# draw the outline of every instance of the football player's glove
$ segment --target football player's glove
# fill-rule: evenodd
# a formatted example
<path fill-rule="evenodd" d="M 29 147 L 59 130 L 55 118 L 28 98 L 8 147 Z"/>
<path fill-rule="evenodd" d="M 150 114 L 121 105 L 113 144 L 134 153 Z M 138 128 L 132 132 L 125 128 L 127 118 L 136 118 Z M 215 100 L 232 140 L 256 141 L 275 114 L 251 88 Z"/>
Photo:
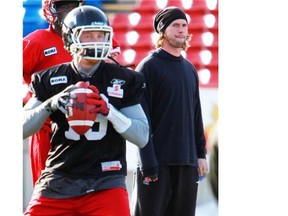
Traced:
<path fill-rule="evenodd" d="M 89 88 L 94 92 L 92 93 L 88 93 L 87 96 L 86 102 L 90 104 L 92 104 L 96 105 L 96 108 L 92 110 L 91 111 L 91 112 L 95 112 L 100 113 L 105 116 L 107 116 L 109 112 L 109 107 L 105 100 L 103 99 L 99 93 L 99 91 L 96 86 L 91 85 L 87 88 Z"/>
<path fill-rule="evenodd" d="M 51 113 L 57 110 L 58 109 L 64 113 L 66 116 L 67 114 L 67 107 L 71 107 L 72 105 L 70 101 L 70 99 L 75 99 L 76 97 L 76 95 L 70 92 L 78 87 L 74 86 L 76 85 L 71 85 L 69 86 L 59 93 L 50 98 L 50 100 L 48 100 L 48 103 L 46 107 L 46 110 L 50 111 Z"/>

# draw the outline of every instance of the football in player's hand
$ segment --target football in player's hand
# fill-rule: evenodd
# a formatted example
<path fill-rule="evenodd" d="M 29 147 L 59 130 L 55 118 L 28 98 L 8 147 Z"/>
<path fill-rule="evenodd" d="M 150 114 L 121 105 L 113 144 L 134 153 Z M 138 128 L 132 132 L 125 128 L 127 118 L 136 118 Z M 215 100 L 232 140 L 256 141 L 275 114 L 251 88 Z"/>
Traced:
<path fill-rule="evenodd" d="M 67 108 L 68 109 L 67 120 L 70 126 L 76 133 L 80 135 L 84 135 L 91 127 L 93 125 L 97 115 L 97 112 L 90 112 L 90 110 L 96 109 L 96 105 L 86 103 L 86 98 L 88 93 L 92 93 L 93 91 L 92 90 L 88 88 L 89 84 L 90 83 L 81 81 L 77 83 L 76 82 L 77 89 L 71 91 L 71 93 L 76 95 L 76 99 L 71 99 L 72 106 Z"/>

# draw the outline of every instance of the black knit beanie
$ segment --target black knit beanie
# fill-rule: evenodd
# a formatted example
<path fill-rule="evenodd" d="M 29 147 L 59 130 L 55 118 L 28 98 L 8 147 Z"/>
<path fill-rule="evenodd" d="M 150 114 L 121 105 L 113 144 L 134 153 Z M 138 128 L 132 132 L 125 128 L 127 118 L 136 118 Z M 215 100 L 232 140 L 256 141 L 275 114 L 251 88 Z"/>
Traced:
<path fill-rule="evenodd" d="M 154 19 L 154 28 L 157 33 L 164 32 L 167 27 L 175 20 L 178 19 L 183 19 L 187 21 L 187 18 L 185 14 L 181 9 L 177 8 L 178 7 L 170 6 L 172 7 L 168 7 L 161 10 L 157 13 Z"/>

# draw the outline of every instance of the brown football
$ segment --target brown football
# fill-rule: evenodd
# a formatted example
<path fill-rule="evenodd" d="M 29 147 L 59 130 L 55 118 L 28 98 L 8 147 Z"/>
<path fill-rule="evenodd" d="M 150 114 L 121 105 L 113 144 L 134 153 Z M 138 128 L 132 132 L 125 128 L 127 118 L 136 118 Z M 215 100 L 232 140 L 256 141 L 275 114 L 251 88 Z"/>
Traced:
<path fill-rule="evenodd" d="M 76 89 L 71 92 L 72 93 L 76 95 L 76 99 L 71 99 L 72 107 L 68 107 L 68 115 L 67 120 L 72 129 L 79 135 L 83 135 L 91 128 L 95 121 L 97 114 L 95 111 L 94 113 L 90 112 L 91 109 L 95 109 L 96 106 L 91 104 L 87 104 L 86 101 L 87 94 L 93 92 L 92 90 L 88 88 L 89 84 L 90 83 L 81 81 L 77 83 L 76 82 L 77 89 Z"/>

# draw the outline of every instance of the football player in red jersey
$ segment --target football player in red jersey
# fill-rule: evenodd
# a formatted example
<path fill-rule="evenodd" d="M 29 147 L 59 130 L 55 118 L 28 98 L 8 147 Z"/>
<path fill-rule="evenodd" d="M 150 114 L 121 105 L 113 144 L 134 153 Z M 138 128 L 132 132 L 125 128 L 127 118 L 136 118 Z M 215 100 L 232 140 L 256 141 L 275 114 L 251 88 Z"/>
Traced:
<path fill-rule="evenodd" d="M 105 62 L 111 50 L 113 31 L 105 14 L 98 8 L 86 5 L 74 9 L 66 16 L 62 28 L 62 35 L 65 47 L 73 57 L 72 61 L 55 66 L 33 74 L 30 86 L 33 94 L 24 108 L 23 138 L 30 136 L 40 129 L 48 117 L 51 119 L 53 132 L 50 143 L 51 147 L 45 168 L 35 185 L 31 200 L 24 214 L 29 215 L 91 215 L 130 216 L 128 193 L 125 181 L 127 173 L 126 148 L 126 140 L 143 149 L 148 141 L 149 131 L 147 118 L 140 104 L 140 99 L 145 87 L 145 81 L 143 75 L 129 69 Z M 96 104 L 96 109 L 92 112 L 97 112 L 97 116 L 93 125 L 84 135 L 79 135 L 69 126 L 65 113 L 66 108 L 70 106 L 70 98 L 76 98 L 71 92 L 79 81 L 89 82 L 92 93 L 88 94 L 87 103 Z"/>
<path fill-rule="evenodd" d="M 26 95 L 23 99 L 23 105 L 27 102 L 31 96 L 28 89 L 28 86 L 31 81 L 31 75 L 36 72 L 61 63 L 71 61 L 72 57 L 64 48 L 63 42 L 61 36 L 61 27 L 63 20 L 67 13 L 76 7 L 84 4 L 86 0 L 42 0 L 42 10 L 47 22 L 49 23 L 49 27 L 46 29 L 42 29 L 36 30 L 23 38 L 23 85 L 27 87 Z M 51 128 L 49 118 L 47 120 L 41 129 L 35 134 L 29 138 L 29 150 L 33 185 L 35 184 L 45 166 L 45 162 L 50 148 Z"/>
<path fill-rule="evenodd" d="M 121 49 L 118 41 L 114 38 L 113 37 L 112 46 L 112 50 L 110 52 L 110 57 L 116 60 L 117 60 L 117 58 L 120 54 L 121 53 Z M 107 59 L 106 62 L 110 62 L 109 60 L 111 59 Z M 114 63 L 113 61 L 110 63 Z"/>

